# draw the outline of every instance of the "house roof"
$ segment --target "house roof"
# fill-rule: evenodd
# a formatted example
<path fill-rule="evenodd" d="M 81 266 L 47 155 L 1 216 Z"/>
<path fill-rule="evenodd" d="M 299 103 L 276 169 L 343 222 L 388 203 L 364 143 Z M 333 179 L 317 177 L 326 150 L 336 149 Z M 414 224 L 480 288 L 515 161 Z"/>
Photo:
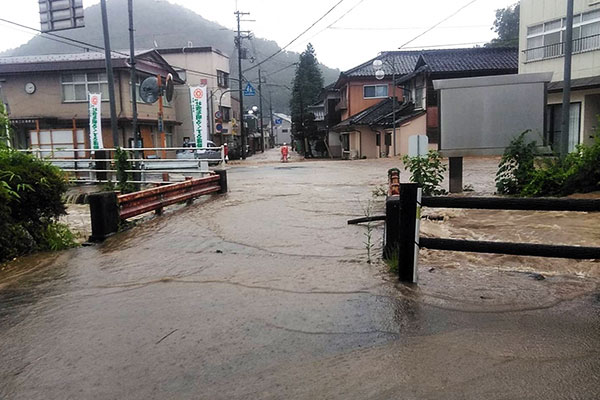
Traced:
<path fill-rule="evenodd" d="M 397 73 L 395 74 L 401 75 L 409 73 L 413 71 L 421 53 L 421 51 L 387 51 L 389 52 L 384 52 L 379 56 L 371 59 L 353 68 L 341 73 L 342 76 L 351 77 L 370 77 L 375 76 L 376 71 L 372 64 L 374 60 L 378 59 L 383 61 L 382 68 L 386 75 L 391 75 L 393 71 L 392 66 L 393 64 Z"/>
<path fill-rule="evenodd" d="M 185 47 L 165 48 L 161 48 L 155 49 L 161 54 L 169 54 L 190 53 L 203 53 L 214 52 L 223 56 L 229 59 L 229 56 L 225 54 L 220 50 L 209 46 L 204 46 L 200 47 Z"/>
<path fill-rule="evenodd" d="M 416 65 L 416 69 L 426 64 L 431 73 L 461 72 L 476 71 L 514 71 L 515 74 L 518 69 L 518 49 L 514 48 L 485 48 L 480 47 L 476 48 L 446 49 L 427 50 L 422 52 Z"/>
<path fill-rule="evenodd" d="M 332 129 L 336 131 L 343 131 L 352 126 L 371 126 L 375 125 L 385 127 L 389 127 L 393 126 L 394 116 L 396 126 L 401 123 L 418 116 L 425 114 L 425 110 L 416 110 L 413 103 L 408 103 L 396 102 L 396 107 L 395 116 L 392 107 L 394 103 L 391 98 L 387 98 L 374 105 L 335 125 Z"/>
<path fill-rule="evenodd" d="M 104 52 L 81 52 L 83 53 L 63 54 L 57 54 L 26 56 L 10 57 L 0 57 L 0 74 L 17 73 L 48 72 L 99 69 L 105 69 L 105 56 Z M 177 83 L 184 83 L 173 68 L 168 63 L 156 50 L 141 50 L 136 52 L 136 68 L 142 72 L 153 74 L 162 74 L 165 72 L 171 73 Z M 111 57 L 113 68 L 130 68 L 129 56 L 124 52 L 112 52 Z"/>
<path fill-rule="evenodd" d="M 575 90 L 579 89 L 579 90 L 583 89 L 599 87 L 600 85 L 600 76 L 589 77 L 576 79 L 571 79 L 571 88 Z M 548 84 L 548 91 L 553 92 L 559 92 L 563 90 L 564 85 L 564 81 L 555 81 L 557 82 L 552 82 Z"/>
<path fill-rule="evenodd" d="M 397 76 L 409 75 L 426 64 L 432 73 L 455 72 L 464 72 L 475 71 L 497 73 L 516 73 L 518 69 L 518 50 L 514 48 L 487 48 L 479 47 L 475 48 L 440 49 L 405 51 L 388 51 L 357 66 L 341 73 L 335 87 L 340 87 L 342 82 L 351 78 L 361 78 L 374 77 L 376 71 L 372 64 L 374 60 L 379 59 L 383 61 L 382 68 L 386 76 L 391 76 L 393 71 L 392 66 L 393 64 Z"/>

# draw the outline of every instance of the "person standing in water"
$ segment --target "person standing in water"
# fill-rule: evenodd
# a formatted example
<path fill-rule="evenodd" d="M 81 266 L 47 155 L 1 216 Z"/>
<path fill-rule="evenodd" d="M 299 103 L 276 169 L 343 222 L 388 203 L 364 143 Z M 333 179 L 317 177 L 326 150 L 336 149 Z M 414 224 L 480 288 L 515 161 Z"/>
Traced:
<path fill-rule="evenodd" d="M 288 161 L 288 157 L 289 149 L 286 143 L 283 143 L 283 146 L 281 146 L 281 160 L 282 162 L 286 162 Z"/>

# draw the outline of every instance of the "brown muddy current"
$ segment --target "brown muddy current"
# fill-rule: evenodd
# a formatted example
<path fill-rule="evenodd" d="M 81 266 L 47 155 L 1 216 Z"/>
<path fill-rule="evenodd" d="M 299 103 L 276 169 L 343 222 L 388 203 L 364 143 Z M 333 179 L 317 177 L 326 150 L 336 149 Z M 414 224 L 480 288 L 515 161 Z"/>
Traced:
<path fill-rule="evenodd" d="M 229 170 L 230 194 L 197 201 L 191 207 L 173 207 L 162 216 L 150 218 L 96 246 L 26 257 L 3 266 L 0 276 L 0 399 L 529 399 L 600 399 L 600 262 L 420 250 L 419 285 L 400 285 L 379 260 L 369 266 L 364 245 L 365 226 L 347 226 L 346 220 L 360 216 L 375 186 L 385 183 L 387 169 L 397 164 L 393 161 L 313 162 L 270 163 L 277 151 Z M 580 213 L 453 210 L 437 209 L 424 212 L 444 220 L 423 220 L 421 233 L 426 236 L 600 246 L 600 214 Z M 473 184 L 476 196 L 492 193 L 496 159 L 465 160 L 465 183 Z M 380 253 L 382 226 L 377 224 L 374 234 L 377 257 Z M 382 199 L 375 199 L 374 213 L 382 212 Z"/>

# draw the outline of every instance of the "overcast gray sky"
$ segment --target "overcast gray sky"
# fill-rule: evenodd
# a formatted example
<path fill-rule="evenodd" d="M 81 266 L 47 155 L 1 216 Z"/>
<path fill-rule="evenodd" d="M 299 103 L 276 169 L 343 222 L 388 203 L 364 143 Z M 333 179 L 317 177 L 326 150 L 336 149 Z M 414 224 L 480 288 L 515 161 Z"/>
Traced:
<path fill-rule="evenodd" d="M 380 51 L 395 49 L 469 2 L 465 0 L 343 0 L 339 6 L 306 34 L 287 49 L 301 52 L 309 41 L 313 43 L 320 61 L 329 66 L 345 70 L 373 57 Z M 340 0 L 167 0 L 184 6 L 208 19 L 233 29 L 235 25 L 234 11 L 237 5 L 241 11 L 251 11 L 249 18 L 257 21 L 243 23 L 243 29 L 252 31 L 259 37 L 274 40 L 282 47 L 315 21 Z M 409 44 L 407 48 L 434 46 L 464 47 L 488 41 L 496 36 L 490 29 L 495 17 L 495 10 L 512 4 L 517 0 L 478 0 L 435 29 Z M 10 1 L 10 8 L 3 6 L 2 17 L 29 26 L 39 28 L 38 0 Z M 16 29 L 0 21 L 0 51 L 15 47 L 28 41 L 33 36 L 30 32 Z M 95 4 L 100 0 L 84 0 L 84 6 Z M 127 0 L 108 0 L 125 2 Z M 2 0 L 3 4 L 10 0 Z"/>

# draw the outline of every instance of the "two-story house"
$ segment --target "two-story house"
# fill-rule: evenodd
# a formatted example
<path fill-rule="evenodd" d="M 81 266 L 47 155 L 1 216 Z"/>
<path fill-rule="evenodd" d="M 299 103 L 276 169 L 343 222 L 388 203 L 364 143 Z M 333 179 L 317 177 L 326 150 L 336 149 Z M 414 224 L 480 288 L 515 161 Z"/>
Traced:
<path fill-rule="evenodd" d="M 561 137 L 562 123 L 562 94 L 564 75 L 564 48 L 566 25 L 567 2 L 563 0 L 521 0 L 520 13 L 519 54 L 519 73 L 553 72 L 552 82 L 548 85 L 545 142 L 552 145 Z M 574 7 L 570 109 L 569 132 L 569 151 L 573 150 L 578 143 L 590 143 L 598 126 L 598 116 L 600 112 L 600 0 L 574 0 Z"/>
<path fill-rule="evenodd" d="M 234 142 L 232 122 L 233 117 L 231 97 L 229 63 L 229 57 L 218 49 L 209 46 L 207 47 L 185 47 L 157 49 L 161 56 L 178 71 L 179 75 L 186 81 L 187 86 L 183 85 L 176 87 L 175 105 L 177 112 L 177 119 L 182 124 L 175 127 L 175 136 L 179 141 L 174 145 L 180 145 L 184 137 L 190 137 L 193 131 L 190 109 L 190 97 L 189 86 L 206 85 L 209 95 L 208 111 L 210 115 L 209 122 L 209 137 L 218 144 L 227 143 L 231 146 Z M 222 117 L 220 121 L 215 119 L 215 114 L 221 106 Z M 218 129 L 217 123 L 221 124 L 221 130 Z"/>
<path fill-rule="evenodd" d="M 0 79 L 3 101 L 8 105 L 11 124 L 15 132 L 16 146 L 22 148 L 39 147 L 48 149 L 59 148 L 90 148 L 88 134 L 88 93 L 102 93 L 101 119 L 104 147 L 113 147 L 113 136 L 111 131 L 107 76 L 105 68 L 105 54 L 100 52 L 80 53 L 0 58 Z M 120 147 L 133 144 L 130 72 L 131 65 L 128 57 L 120 53 L 113 53 L 112 57 L 119 142 Z M 165 79 L 170 73 L 178 85 L 183 83 L 178 74 L 159 53 L 154 50 L 136 52 L 136 58 L 139 82 L 147 77 L 160 75 Z M 148 147 L 160 147 L 164 139 L 158 133 L 158 104 L 145 104 L 138 98 L 138 122 L 144 145 Z M 174 107 L 165 100 L 163 118 L 167 144 L 171 144 L 174 128 L 178 123 Z"/>
<path fill-rule="evenodd" d="M 516 49 L 504 48 L 462 48 L 460 49 L 443 49 L 412 52 L 395 52 L 385 53 L 377 59 L 384 60 L 382 65 L 386 77 L 391 76 L 391 65 L 397 65 L 395 83 L 395 102 L 393 98 L 392 81 L 384 78 L 377 83 L 372 59 L 360 66 L 362 78 L 342 87 L 339 107 L 346 107 L 340 123 L 332 128 L 341 134 L 343 148 L 351 158 L 373 158 L 391 155 L 408 154 L 408 138 L 413 135 L 428 135 L 430 148 L 437 148 L 439 141 L 438 97 L 433 87 L 433 80 L 508 74 L 516 74 L 518 69 L 518 55 Z M 388 61 L 393 54 L 393 64 Z"/>

